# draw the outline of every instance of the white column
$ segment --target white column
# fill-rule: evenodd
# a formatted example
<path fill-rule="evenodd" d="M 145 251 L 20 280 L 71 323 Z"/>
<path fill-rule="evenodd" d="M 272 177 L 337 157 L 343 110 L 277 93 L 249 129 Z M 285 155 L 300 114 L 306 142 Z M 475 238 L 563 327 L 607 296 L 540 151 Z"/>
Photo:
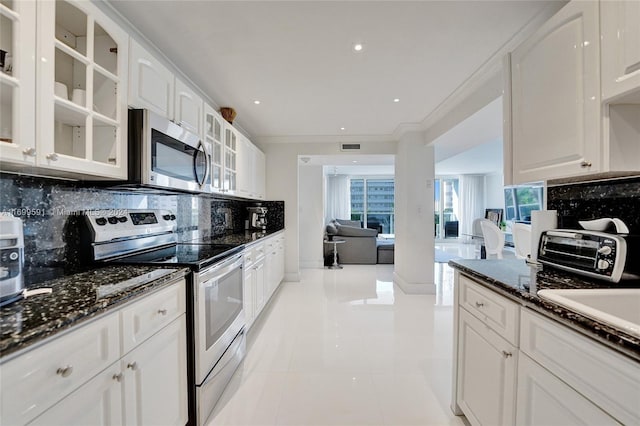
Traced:
<path fill-rule="evenodd" d="M 435 175 L 433 147 L 426 146 L 422 133 L 406 134 L 400 139 L 396 156 L 395 177 L 395 259 L 394 280 L 407 294 L 435 294 L 434 271 L 434 179 Z"/>
<path fill-rule="evenodd" d="M 300 268 L 323 268 L 323 237 L 325 228 L 324 217 L 324 184 L 323 167 L 320 165 L 311 165 L 299 164 L 299 180 L 298 184 L 299 192 L 298 197 L 299 207 L 298 211 L 299 215 L 299 232 Z"/>

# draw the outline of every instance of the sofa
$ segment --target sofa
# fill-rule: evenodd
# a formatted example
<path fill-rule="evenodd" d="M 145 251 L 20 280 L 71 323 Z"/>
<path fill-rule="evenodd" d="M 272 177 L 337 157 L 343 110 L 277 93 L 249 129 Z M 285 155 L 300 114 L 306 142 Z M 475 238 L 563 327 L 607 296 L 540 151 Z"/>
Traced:
<path fill-rule="evenodd" d="M 328 240 L 334 239 L 346 241 L 336 245 L 340 264 L 377 264 L 377 239 L 378 231 L 374 229 L 362 228 L 361 222 L 355 221 L 336 219 L 326 226 L 326 236 Z M 333 245 L 328 243 L 324 245 L 324 256 L 332 255 L 333 249 Z"/>

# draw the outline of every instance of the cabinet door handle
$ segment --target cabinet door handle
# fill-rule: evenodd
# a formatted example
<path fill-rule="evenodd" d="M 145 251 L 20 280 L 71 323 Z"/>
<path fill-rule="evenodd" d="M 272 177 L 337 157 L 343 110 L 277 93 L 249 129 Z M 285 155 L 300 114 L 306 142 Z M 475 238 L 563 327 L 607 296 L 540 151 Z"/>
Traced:
<path fill-rule="evenodd" d="M 580 166 L 583 168 L 591 167 L 592 165 L 592 163 L 588 161 L 585 161 L 581 162 Z"/>
<path fill-rule="evenodd" d="M 480 308 L 484 306 L 484 303 L 482 302 L 477 302 L 476 300 L 475 305 L 478 308 Z"/>
<path fill-rule="evenodd" d="M 36 151 L 35 148 L 29 148 L 24 150 L 23 149 L 23 154 L 27 156 L 32 156 L 32 157 L 36 155 Z"/>
<path fill-rule="evenodd" d="M 127 368 L 135 371 L 137 368 L 137 362 L 127 363 Z"/>
<path fill-rule="evenodd" d="M 57 369 L 56 374 L 60 375 L 61 377 L 65 377 L 65 378 L 71 375 L 73 371 L 73 367 L 70 365 L 65 366 L 67 367 L 62 367 Z"/>
<path fill-rule="evenodd" d="M 57 161 L 59 158 L 58 154 L 54 153 L 52 153 L 48 155 L 47 154 L 46 158 L 52 161 Z"/>
<path fill-rule="evenodd" d="M 116 382 L 121 382 L 123 378 L 123 374 L 121 373 L 117 373 L 119 374 L 115 374 L 112 376 L 113 380 L 118 381 Z"/>
<path fill-rule="evenodd" d="M 511 357 L 513 353 L 505 351 L 503 349 L 502 354 L 505 359 Z"/>
<path fill-rule="evenodd" d="M 157 312 L 162 315 L 163 315 L 163 316 L 167 314 L 167 309 L 159 309 Z"/>

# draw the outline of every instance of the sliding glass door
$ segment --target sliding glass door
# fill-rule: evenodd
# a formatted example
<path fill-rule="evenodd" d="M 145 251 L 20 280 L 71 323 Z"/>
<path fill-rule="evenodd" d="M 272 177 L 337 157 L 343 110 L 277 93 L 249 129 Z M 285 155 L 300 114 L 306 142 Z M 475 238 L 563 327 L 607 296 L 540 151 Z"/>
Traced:
<path fill-rule="evenodd" d="M 459 180 L 456 178 L 436 178 L 434 188 L 434 217 L 435 227 L 434 234 L 436 239 L 451 238 L 455 238 L 459 236 Z"/>
<path fill-rule="evenodd" d="M 394 234 L 394 178 L 352 178 L 350 182 L 351 200 L 351 220 L 361 220 L 364 227 L 376 229 L 383 234 Z"/>

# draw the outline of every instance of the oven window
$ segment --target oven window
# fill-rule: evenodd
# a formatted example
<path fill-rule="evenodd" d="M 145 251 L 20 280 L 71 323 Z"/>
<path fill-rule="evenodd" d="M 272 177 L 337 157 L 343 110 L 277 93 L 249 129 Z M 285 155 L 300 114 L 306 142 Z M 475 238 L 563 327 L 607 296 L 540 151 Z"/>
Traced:
<path fill-rule="evenodd" d="M 233 322 L 241 311 L 243 306 L 242 295 L 242 268 L 237 268 L 217 281 L 210 286 L 205 286 L 206 322 L 206 347 L 207 351 L 214 344 Z"/>
<path fill-rule="evenodd" d="M 206 166 L 205 161 L 202 161 L 203 155 L 199 155 L 201 151 L 177 140 L 152 128 L 152 170 L 157 173 L 190 182 L 195 181 L 195 175 L 194 168 L 197 168 L 198 176 L 204 176 L 206 172 Z M 194 162 L 194 157 L 198 160 Z"/>

